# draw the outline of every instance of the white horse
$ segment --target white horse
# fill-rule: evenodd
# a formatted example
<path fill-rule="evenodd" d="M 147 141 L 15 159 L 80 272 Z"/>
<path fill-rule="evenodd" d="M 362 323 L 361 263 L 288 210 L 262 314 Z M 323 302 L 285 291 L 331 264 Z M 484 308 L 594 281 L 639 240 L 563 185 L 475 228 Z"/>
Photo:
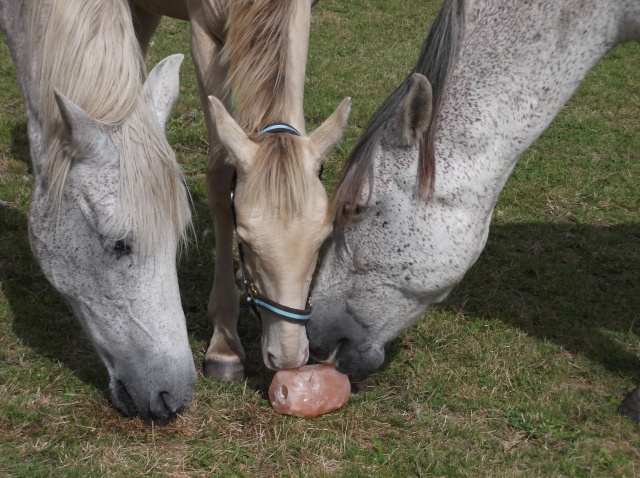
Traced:
<path fill-rule="evenodd" d="M 109 372 L 111 396 L 115 407 L 126 415 L 140 414 L 146 420 L 163 424 L 191 402 L 196 375 L 177 283 L 176 254 L 179 242 L 191 219 L 188 197 L 176 159 L 163 133 L 178 94 L 178 72 L 183 55 L 168 57 L 154 68 L 144 85 L 141 81 L 143 61 L 126 0 L 0 0 L 0 25 L 14 62 L 26 107 L 34 180 L 34 191 L 29 216 L 29 232 L 32 251 L 49 281 L 67 299 Z"/>
<path fill-rule="evenodd" d="M 207 169 L 207 198 L 214 222 L 216 253 L 214 282 L 209 301 L 208 312 L 215 328 L 204 361 L 204 374 L 210 377 L 231 380 L 243 378 L 245 354 L 236 330 L 239 309 L 234 274 L 233 244 L 234 222 L 240 253 L 240 261 L 247 294 L 263 322 L 262 349 L 264 365 L 274 370 L 299 367 L 308 360 L 308 343 L 304 325 L 310 314 L 309 290 L 320 247 L 331 231 L 331 217 L 327 195 L 318 176 L 322 164 L 341 135 L 350 110 L 350 101 L 347 97 L 329 118 L 308 137 L 305 132 L 303 100 L 312 0 L 130 0 L 135 7 L 134 14 L 141 43 L 144 49 L 163 15 L 189 20 L 191 28 L 191 54 L 195 64 L 211 149 Z M 230 202 L 230 190 L 234 171 L 237 175 L 234 197 L 235 219 Z M 233 104 L 234 116 L 227 114 Z"/>
<path fill-rule="evenodd" d="M 313 358 L 332 362 L 343 372 L 372 371 L 384 363 L 384 345 L 417 320 L 429 305 L 443 300 L 477 259 L 486 242 L 492 215 L 498 196 L 520 156 L 547 127 L 598 60 L 619 43 L 640 39 L 640 2 L 633 0 L 542 0 L 522 1 L 500 0 L 445 0 L 423 47 L 415 70 L 383 104 L 354 150 L 336 192 L 337 221 L 335 240 L 324 258 L 314 291 L 315 310 L 307 329 Z M 640 417 L 637 393 L 632 416 Z"/>

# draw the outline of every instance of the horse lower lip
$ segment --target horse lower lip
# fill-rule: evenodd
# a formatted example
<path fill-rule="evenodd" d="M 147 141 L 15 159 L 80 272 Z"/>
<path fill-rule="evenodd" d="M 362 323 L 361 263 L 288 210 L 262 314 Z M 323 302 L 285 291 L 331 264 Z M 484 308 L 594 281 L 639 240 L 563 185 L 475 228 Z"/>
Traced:
<path fill-rule="evenodd" d="M 150 413 L 148 419 L 151 422 L 156 425 L 167 425 L 175 415 L 181 411 L 183 407 L 179 407 L 179 408 L 173 411 L 172 408 L 167 402 L 168 392 L 161 392 L 160 395 L 161 401 L 165 409 L 160 413 Z"/>
<path fill-rule="evenodd" d="M 169 392 L 160 392 L 160 401 L 164 410 L 154 411 L 148 410 L 144 413 L 138 409 L 127 388 L 121 380 L 118 380 L 114 394 L 114 401 L 119 411 L 126 416 L 133 416 L 138 414 L 146 421 L 158 425 L 165 425 L 169 423 L 176 414 L 181 412 L 185 408 L 182 404 L 176 408 L 171 406 L 169 398 Z"/>

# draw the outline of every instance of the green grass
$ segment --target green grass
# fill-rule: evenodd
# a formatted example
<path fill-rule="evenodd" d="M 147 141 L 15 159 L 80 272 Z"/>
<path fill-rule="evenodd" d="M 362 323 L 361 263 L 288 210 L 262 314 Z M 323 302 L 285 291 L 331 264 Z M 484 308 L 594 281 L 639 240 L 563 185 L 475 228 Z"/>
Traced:
<path fill-rule="evenodd" d="M 640 381 L 640 326 L 635 322 L 640 310 L 640 197 L 637 184 L 640 173 L 640 48 L 635 44 L 619 47 L 602 60 L 556 120 L 519 162 L 498 203 L 488 244 L 480 259 L 446 303 L 434 308 L 389 347 L 387 365 L 373 375 L 352 377 L 355 391 L 346 408 L 310 421 L 275 414 L 264 395 L 272 376 L 262 365 L 259 344 L 260 326 L 247 309 L 242 309 L 240 330 L 248 355 L 248 378 L 244 383 L 227 384 L 198 378 L 193 405 L 171 425 L 159 429 L 121 416 L 107 403 L 107 375 L 68 308 L 40 273 L 28 246 L 26 218 L 32 186 L 22 102 L 5 45 L 0 45 L 0 199 L 8 204 L 0 207 L 0 474 L 11 476 L 142 476 L 470 476 L 640 476 L 639 428 L 615 413 L 624 394 Z M 313 130 L 346 95 L 353 97 L 353 109 L 344 140 L 325 170 L 324 180 L 331 191 L 347 154 L 375 109 L 409 71 L 440 2 L 420 0 L 322 0 L 314 10 L 305 105 L 308 127 Z M 205 205 L 204 168 L 208 146 L 191 61 L 187 55 L 181 74 L 181 96 L 167 133 L 183 166 L 194 201 L 198 247 L 191 248 L 180 263 L 181 292 L 195 361 L 199 366 L 211 332 L 205 310 L 213 271 L 211 222 Z M 150 66 L 170 53 L 188 52 L 188 25 L 165 20 L 150 50 Z"/>

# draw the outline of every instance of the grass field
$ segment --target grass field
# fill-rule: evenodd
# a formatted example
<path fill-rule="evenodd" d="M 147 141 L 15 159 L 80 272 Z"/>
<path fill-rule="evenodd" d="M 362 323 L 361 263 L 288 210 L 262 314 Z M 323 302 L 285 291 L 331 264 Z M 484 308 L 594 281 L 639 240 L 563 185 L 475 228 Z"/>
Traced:
<path fill-rule="evenodd" d="M 26 221 L 32 185 L 23 107 L 7 48 L 0 42 L 0 462 L 2 476 L 350 476 L 465 476 L 472 477 L 553 476 L 640 477 L 640 428 L 615 413 L 625 393 L 640 381 L 640 226 L 640 112 L 640 47 L 636 44 L 621 46 L 604 58 L 549 129 L 520 160 L 498 203 L 487 248 L 448 302 L 434 308 L 389 347 L 387 365 L 375 374 L 352 377 L 354 392 L 347 406 L 338 412 L 312 420 L 283 417 L 273 412 L 264 394 L 273 375 L 261 363 L 259 345 L 260 325 L 247 308 L 241 311 L 240 331 L 248 356 L 246 382 L 229 384 L 198 378 L 193 405 L 172 424 L 161 428 L 120 416 L 108 403 L 106 372 L 67 307 L 40 272 L 29 250 Z M 324 171 L 327 188 L 332 190 L 346 155 L 377 106 L 410 70 L 440 2 L 428 0 L 323 0 L 314 8 L 305 105 L 308 129 L 314 129 L 346 95 L 353 97 L 353 109 L 343 142 Z M 211 223 L 205 201 L 204 166 L 208 149 L 191 60 L 187 57 L 181 73 L 181 97 L 169 126 L 169 138 L 184 168 L 195 205 L 197 244 L 181 259 L 179 272 L 182 296 L 195 363 L 200 365 L 211 331 L 205 311 L 213 271 Z M 188 52 L 188 24 L 166 20 L 150 49 L 150 66 L 170 53 Z"/>

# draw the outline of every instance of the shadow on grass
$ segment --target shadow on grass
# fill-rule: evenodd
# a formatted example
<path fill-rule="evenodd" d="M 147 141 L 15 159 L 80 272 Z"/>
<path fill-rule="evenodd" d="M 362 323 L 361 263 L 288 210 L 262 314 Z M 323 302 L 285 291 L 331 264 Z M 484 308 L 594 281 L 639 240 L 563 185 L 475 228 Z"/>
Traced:
<path fill-rule="evenodd" d="M 44 276 L 29 247 L 27 216 L 14 209 L 0 206 L 0 270 L 0 288 L 7 300 L 13 317 L 12 330 L 23 344 L 33 349 L 42 357 L 61 363 L 74 373 L 80 380 L 102 391 L 105 398 L 109 399 L 108 374 L 70 308 Z M 205 199 L 195 196 L 194 200 L 195 228 L 198 239 L 197 244 L 190 245 L 181 257 L 178 270 L 183 309 L 187 318 L 187 327 L 197 360 L 202 360 L 213 330 L 206 313 L 209 294 L 213 278 L 213 234 L 206 233 L 212 226 Z M 260 347 L 261 324 L 242 300 L 238 330 L 248 357 L 246 367 L 250 385 L 257 390 L 265 391 L 272 377 L 263 365 Z M 236 297 L 230 300 L 240 300 Z"/>
<path fill-rule="evenodd" d="M 11 129 L 11 156 L 26 165 L 30 174 L 33 173 L 31 160 L 26 121 L 20 121 L 15 123 Z"/>
<path fill-rule="evenodd" d="M 108 389 L 108 380 L 106 372 L 68 306 L 43 275 L 31 252 L 28 239 L 27 216 L 13 209 L 0 207 L 0 240 L 4 245 L 0 250 L 0 286 L 13 314 L 12 330 L 25 346 L 30 347 L 43 357 L 55 362 L 59 361 L 69 368 L 78 378 L 104 392 Z"/>
<path fill-rule="evenodd" d="M 213 224 L 204 193 L 199 191 L 194 187 L 190 187 L 193 206 L 193 221 L 196 238 L 182 255 L 178 269 L 178 274 L 183 307 L 187 321 L 188 332 L 193 344 L 196 343 L 196 360 L 201 362 L 213 332 L 213 327 L 207 315 L 207 307 L 214 276 L 214 241 Z M 263 327 L 244 299 L 244 296 L 238 288 L 238 294 L 228 300 L 240 300 L 240 313 L 238 321 L 238 332 L 246 354 L 245 370 L 250 386 L 262 392 L 265 382 L 267 388 L 272 375 L 263 364 L 260 339 Z M 238 269 L 237 256 L 234 270 Z M 200 367 L 202 363 L 196 363 L 196 367 Z"/>
<path fill-rule="evenodd" d="M 640 322 L 636 321 L 640 312 L 640 223 L 598 227 L 569 224 L 529 224 L 499 224 L 492 227 L 487 245 L 481 256 L 458 287 L 441 307 L 462 313 L 471 320 L 475 317 L 487 320 L 498 320 L 522 330 L 531 336 L 551 341 L 574 353 L 581 354 L 615 372 L 628 376 L 640 384 L 640 357 L 625 343 L 625 336 L 632 341 L 640 334 Z"/>
<path fill-rule="evenodd" d="M 463 313 L 468 319 L 499 320 L 538 338 L 551 341 L 574 353 L 582 354 L 612 371 L 632 377 L 640 384 L 640 359 L 624 341 L 624 334 L 640 335 L 640 324 L 635 321 L 640 308 L 640 224 L 627 224 L 605 227 L 564 224 L 494 224 L 484 252 L 459 286 L 441 307 Z M 25 344 L 47 358 L 61 362 L 82 380 L 105 392 L 109 386 L 106 372 L 69 308 L 42 274 L 29 249 L 26 216 L 12 209 L 2 207 L 0 211 L 0 239 L 10 247 L 0 247 L 0 285 L 13 313 L 13 331 Z M 196 247 L 192 245 L 180 260 L 178 272 L 188 330 L 197 360 L 202 360 L 212 331 L 206 312 L 209 293 L 213 278 L 213 237 L 210 218 L 204 197 L 194 193 Z M 238 328 L 247 356 L 246 368 L 250 387 L 265 393 L 272 375 L 262 364 L 260 345 L 261 325 L 242 300 Z M 398 343 L 392 343 L 387 353 L 390 362 L 398 352 Z"/>

